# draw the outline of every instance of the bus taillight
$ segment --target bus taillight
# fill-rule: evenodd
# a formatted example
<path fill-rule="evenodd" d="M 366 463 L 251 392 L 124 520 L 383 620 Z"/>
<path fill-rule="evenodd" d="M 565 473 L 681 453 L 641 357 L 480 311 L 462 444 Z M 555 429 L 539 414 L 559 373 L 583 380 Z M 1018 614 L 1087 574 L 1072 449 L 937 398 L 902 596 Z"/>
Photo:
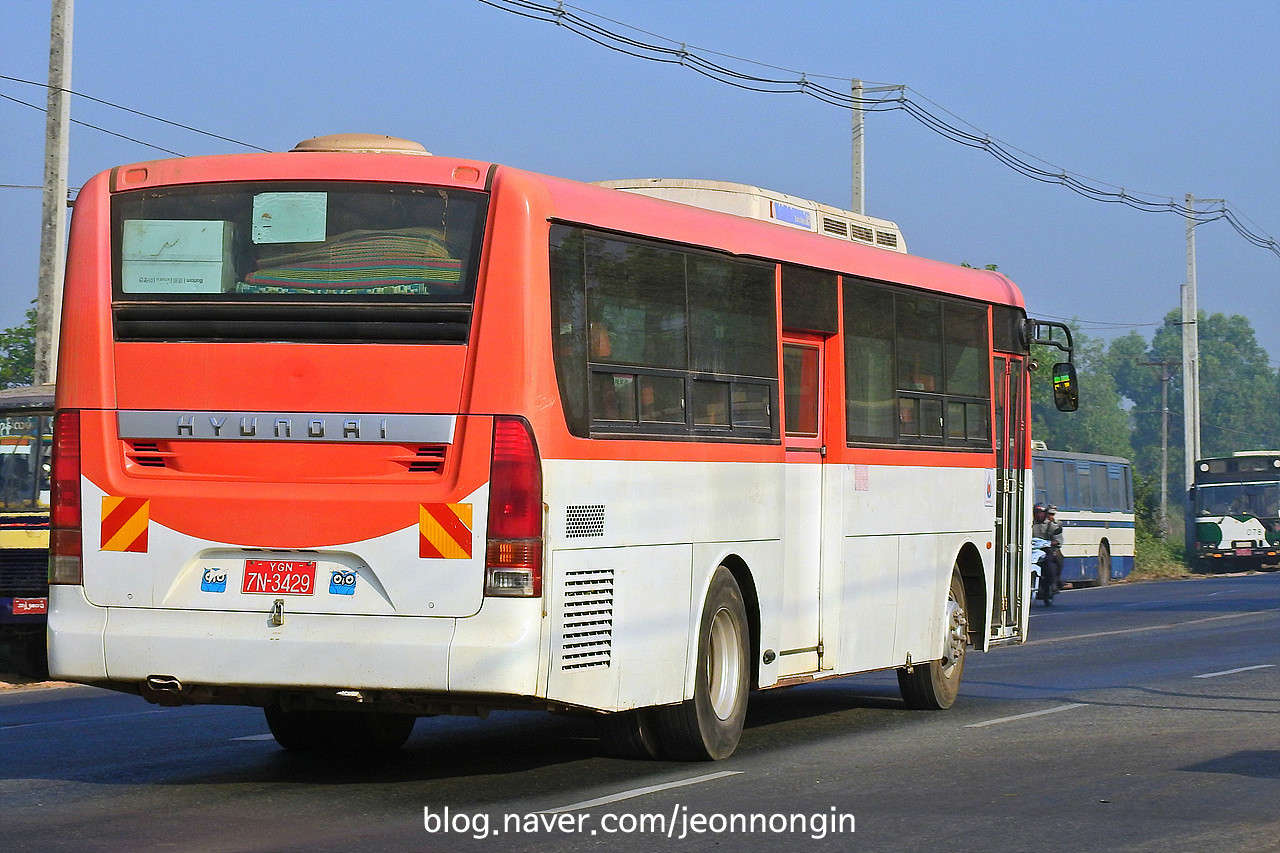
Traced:
<path fill-rule="evenodd" d="M 51 479 L 51 522 L 49 583 L 54 584 L 79 584 L 83 582 L 81 533 L 80 444 L 80 412 L 76 410 L 62 410 L 55 414 Z"/>
<path fill-rule="evenodd" d="M 542 476 L 540 460 L 530 426 L 522 417 L 496 417 L 494 424 L 493 454 L 491 465 L 486 564 L 485 594 L 490 596 L 537 597 L 541 595 L 543 538 L 542 509 Z"/>

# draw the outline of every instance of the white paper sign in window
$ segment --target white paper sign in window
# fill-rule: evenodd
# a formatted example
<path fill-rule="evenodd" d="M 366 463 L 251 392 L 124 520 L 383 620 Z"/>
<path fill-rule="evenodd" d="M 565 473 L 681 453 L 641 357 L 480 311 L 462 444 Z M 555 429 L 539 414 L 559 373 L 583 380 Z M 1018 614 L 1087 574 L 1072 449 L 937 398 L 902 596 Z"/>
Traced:
<path fill-rule="evenodd" d="M 122 231 L 122 265 L 121 286 L 124 293 L 217 293 L 229 291 L 233 282 L 232 268 L 229 261 L 232 243 L 232 223 L 217 220 L 125 220 Z"/>
<path fill-rule="evenodd" d="M 251 238 L 254 244 L 285 243 L 322 242 L 326 238 L 327 192 L 271 192 L 254 195 Z"/>

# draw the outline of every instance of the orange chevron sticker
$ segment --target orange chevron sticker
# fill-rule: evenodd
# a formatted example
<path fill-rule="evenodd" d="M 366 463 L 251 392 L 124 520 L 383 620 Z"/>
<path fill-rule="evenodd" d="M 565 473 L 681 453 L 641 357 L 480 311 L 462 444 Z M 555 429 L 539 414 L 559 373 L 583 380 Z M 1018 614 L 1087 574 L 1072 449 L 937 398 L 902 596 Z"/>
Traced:
<path fill-rule="evenodd" d="M 472 504 L 437 503 L 420 505 L 420 558 L 469 559 L 472 555 Z"/>
<path fill-rule="evenodd" d="M 148 549 L 149 501 L 143 498 L 104 496 L 102 502 L 101 550 L 106 551 L 135 552 L 146 553 Z"/>

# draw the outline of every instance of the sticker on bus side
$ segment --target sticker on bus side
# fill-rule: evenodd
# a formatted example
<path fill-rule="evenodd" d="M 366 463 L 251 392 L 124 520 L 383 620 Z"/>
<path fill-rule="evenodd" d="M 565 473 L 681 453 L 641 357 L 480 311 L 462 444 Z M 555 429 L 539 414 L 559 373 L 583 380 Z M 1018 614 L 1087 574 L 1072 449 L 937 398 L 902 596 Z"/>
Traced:
<path fill-rule="evenodd" d="M 100 550 L 125 552 L 144 553 L 148 551 L 149 502 L 146 498 L 130 497 L 102 496 L 101 542 Z"/>
<path fill-rule="evenodd" d="M 208 568 L 203 573 L 201 584 L 201 590 L 207 592 L 222 593 L 226 591 L 228 573 L 225 569 L 217 568 Z"/>
<path fill-rule="evenodd" d="M 353 596 L 356 584 L 356 572 L 346 569 L 339 569 L 331 572 L 329 590 L 329 594 Z"/>
<path fill-rule="evenodd" d="M 472 555 L 472 505 L 468 503 L 435 503 L 420 505 L 420 558 L 470 559 Z"/>

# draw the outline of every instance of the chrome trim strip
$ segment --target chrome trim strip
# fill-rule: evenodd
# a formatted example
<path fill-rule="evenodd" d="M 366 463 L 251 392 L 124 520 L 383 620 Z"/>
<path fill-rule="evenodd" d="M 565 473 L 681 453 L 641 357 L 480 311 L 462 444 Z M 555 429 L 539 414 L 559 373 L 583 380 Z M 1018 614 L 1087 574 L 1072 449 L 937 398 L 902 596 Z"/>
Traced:
<path fill-rule="evenodd" d="M 125 439 L 212 440 L 452 444 L 457 415 L 426 415 L 353 413 L 243 412 L 217 411 L 122 411 L 117 412 L 119 438 Z"/>

